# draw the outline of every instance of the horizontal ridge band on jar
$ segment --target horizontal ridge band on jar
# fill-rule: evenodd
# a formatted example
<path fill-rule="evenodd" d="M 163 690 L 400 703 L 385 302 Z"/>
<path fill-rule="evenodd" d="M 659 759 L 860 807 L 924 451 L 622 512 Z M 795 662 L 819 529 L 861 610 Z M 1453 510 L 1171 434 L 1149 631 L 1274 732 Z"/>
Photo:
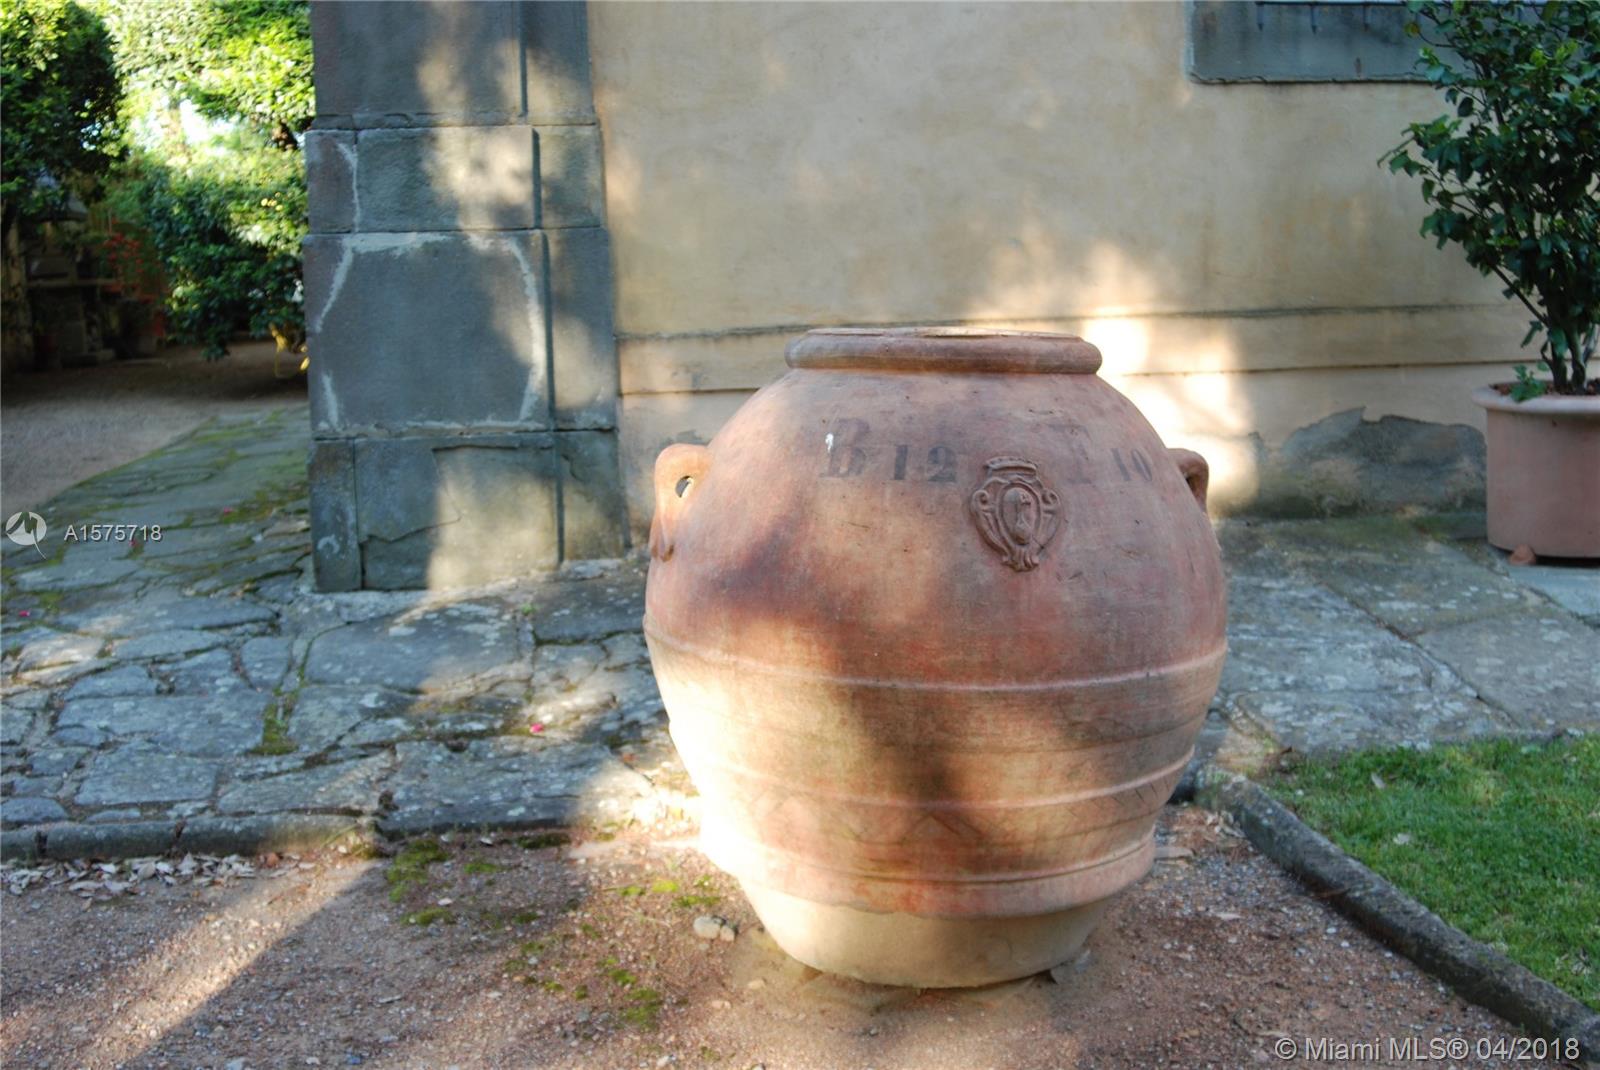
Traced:
<path fill-rule="evenodd" d="M 1198 454 L 1167 448 L 1136 407 L 1097 376 L 1100 353 L 1083 339 L 1045 333 L 926 329 L 812 331 L 788 346 L 789 372 L 748 400 L 708 446 L 672 445 L 657 460 L 645 631 L 676 743 L 703 798 L 703 843 L 715 862 L 738 878 L 780 945 L 812 966 L 889 984 L 982 984 L 1045 969 L 1075 952 L 1108 898 L 1150 868 L 1153 824 L 1187 764 L 1225 657 L 1225 589 L 1217 545 L 1204 509 L 1207 467 Z"/>

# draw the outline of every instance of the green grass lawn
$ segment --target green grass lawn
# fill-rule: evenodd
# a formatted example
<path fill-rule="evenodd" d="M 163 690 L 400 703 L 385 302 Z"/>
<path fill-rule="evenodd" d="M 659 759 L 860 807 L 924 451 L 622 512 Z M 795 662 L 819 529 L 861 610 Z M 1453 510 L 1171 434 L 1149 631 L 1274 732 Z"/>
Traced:
<path fill-rule="evenodd" d="M 1277 778 L 1268 787 L 1306 822 L 1458 928 L 1502 952 L 1600 1010 L 1600 736 L 1535 744 L 1507 740 L 1421 751 L 1404 749 L 1355 753 L 1330 762 L 1308 762 Z"/>

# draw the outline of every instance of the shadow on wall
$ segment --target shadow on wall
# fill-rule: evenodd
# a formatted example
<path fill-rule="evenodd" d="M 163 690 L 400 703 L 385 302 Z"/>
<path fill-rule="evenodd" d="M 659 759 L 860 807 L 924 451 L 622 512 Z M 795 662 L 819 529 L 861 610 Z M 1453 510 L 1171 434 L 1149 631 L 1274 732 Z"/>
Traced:
<path fill-rule="evenodd" d="M 1280 503 L 1304 466 L 1300 447 L 1279 458 L 1290 436 L 1318 420 L 1356 408 L 1376 420 L 1396 409 L 1448 423 L 1471 418 L 1471 404 L 1434 401 L 1483 373 L 1419 370 L 1413 382 L 1395 373 L 1442 314 L 1462 321 L 1420 358 L 1441 361 L 1496 305 L 1441 306 L 1443 313 L 1409 303 L 1466 278 L 1474 303 L 1490 294 L 1443 254 L 1423 265 L 1424 282 L 1369 268 L 1402 219 L 1410 241 L 1416 195 L 1372 163 L 1386 146 L 1329 94 L 1369 93 L 1397 103 L 1419 92 L 1406 87 L 1192 86 L 1182 74 L 1181 7 L 1055 9 L 1032 20 L 1074 40 L 1104 41 L 1069 65 L 1024 34 L 1030 24 L 1005 5 L 960 10 L 859 5 L 838 14 L 838 33 L 819 49 L 818 14 L 798 6 L 727 11 L 703 32 L 736 57 L 707 70 L 701 53 L 620 51 L 609 87 L 603 63 L 597 98 L 607 125 L 608 196 L 619 248 L 634 261 L 619 293 L 623 334 L 628 486 L 635 533 L 648 522 L 648 463 L 665 443 L 709 438 L 745 392 L 781 374 L 782 342 L 810 326 L 941 322 L 1061 330 L 1093 340 L 1105 353 L 1104 377 L 1140 405 L 1171 444 L 1197 447 L 1213 462 L 1218 511 L 1238 511 L 1261 497 Z M 1481 492 L 1462 483 L 1476 462 L 1434 451 L 1447 443 L 1431 431 L 1390 425 L 1381 434 L 1415 456 L 1402 472 L 1370 473 L 1383 458 L 1359 451 L 1338 460 L 1355 474 L 1304 494 L 1306 511 L 1389 507 L 1393 494 L 1367 495 L 1363 487 L 1434 469 L 1410 487 L 1410 502 L 1436 507 L 1467 503 Z M 1084 135 L 1108 129 L 1105 118 L 1077 120 L 1093 97 L 1071 86 L 1122 86 L 1106 92 L 1099 110 L 1126 108 L 1124 127 L 1144 133 L 1097 144 Z M 1451 360 L 1491 360 L 1515 349 L 1509 339 L 1467 342 Z M 1306 154 L 1343 158 L 1350 171 L 1306 174 Z M 644 105 L 621 94 L 663 84 L 688 90 Z M 620 23 L 653 18 L 647 7 L 595 12 Z M 647 123 L 672 127 L 670 139 L 644 138 Z M 1175 130 L 1212 130 L 1210 137 L 1164 138 Z M 1151 212 L 1173 221 L 1167 233 L 1150 225 Z M 1153 56 L 1171 72 L 1146 77 Z M 1310 436 L 1337 449 L 1338 436 Z"/>

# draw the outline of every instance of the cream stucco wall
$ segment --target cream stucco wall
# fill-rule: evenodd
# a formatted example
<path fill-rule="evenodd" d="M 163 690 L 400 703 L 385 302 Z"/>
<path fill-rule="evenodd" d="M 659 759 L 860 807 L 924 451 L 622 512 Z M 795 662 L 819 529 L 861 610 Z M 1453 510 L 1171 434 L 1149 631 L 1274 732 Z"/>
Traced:
<path fill-rule="evenodd" d="M 1186 17 L 1181 3 L 983 4 L 602 4 L 589 5 L 595 97 L 604 137 L 607 212 L 615 259 L 626 482 L 636 527 L 649 518 L 648 464 L 667 441 L 709 437 L 750 391 L 782 373 L 783 340 L 812 325 L 958 322 L 1072 331 L 1101 345 L 1107 377 L 1142 407 L 1170 444 L 1194 445 L 1211 455 L 1218 502 L 1227 509 L 1250 501 L 1260 457 L 1296 430 L 1348 409 L 1482 427 L 1467 387 L 1497 375 L 1517 354 L 1525 319 L 1452 250 L 1438 251 L 1415 233 L 1424 209 L 1412 182 L 1375 165 L 1407 122 L 1442 110 L 1431 89 L 1410 84 L 1201 85 L 1185 77 Z"/>

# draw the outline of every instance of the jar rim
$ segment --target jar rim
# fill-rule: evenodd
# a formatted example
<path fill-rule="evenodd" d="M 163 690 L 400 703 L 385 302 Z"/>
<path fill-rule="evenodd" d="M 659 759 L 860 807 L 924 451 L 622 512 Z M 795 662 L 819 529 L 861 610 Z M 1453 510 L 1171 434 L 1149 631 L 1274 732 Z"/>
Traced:
<path fill-rule="evenodd" d="M 922 326 L 883 328 L 830 327 L 811 330 L 788 344 L 785 357 L 789 367 L 818 370 L 916 371 L 1030 374 L 1094 374 L 1102 364 L 1099 349 L 1080 337 L 1058 333 L 955 326 Z"/>

